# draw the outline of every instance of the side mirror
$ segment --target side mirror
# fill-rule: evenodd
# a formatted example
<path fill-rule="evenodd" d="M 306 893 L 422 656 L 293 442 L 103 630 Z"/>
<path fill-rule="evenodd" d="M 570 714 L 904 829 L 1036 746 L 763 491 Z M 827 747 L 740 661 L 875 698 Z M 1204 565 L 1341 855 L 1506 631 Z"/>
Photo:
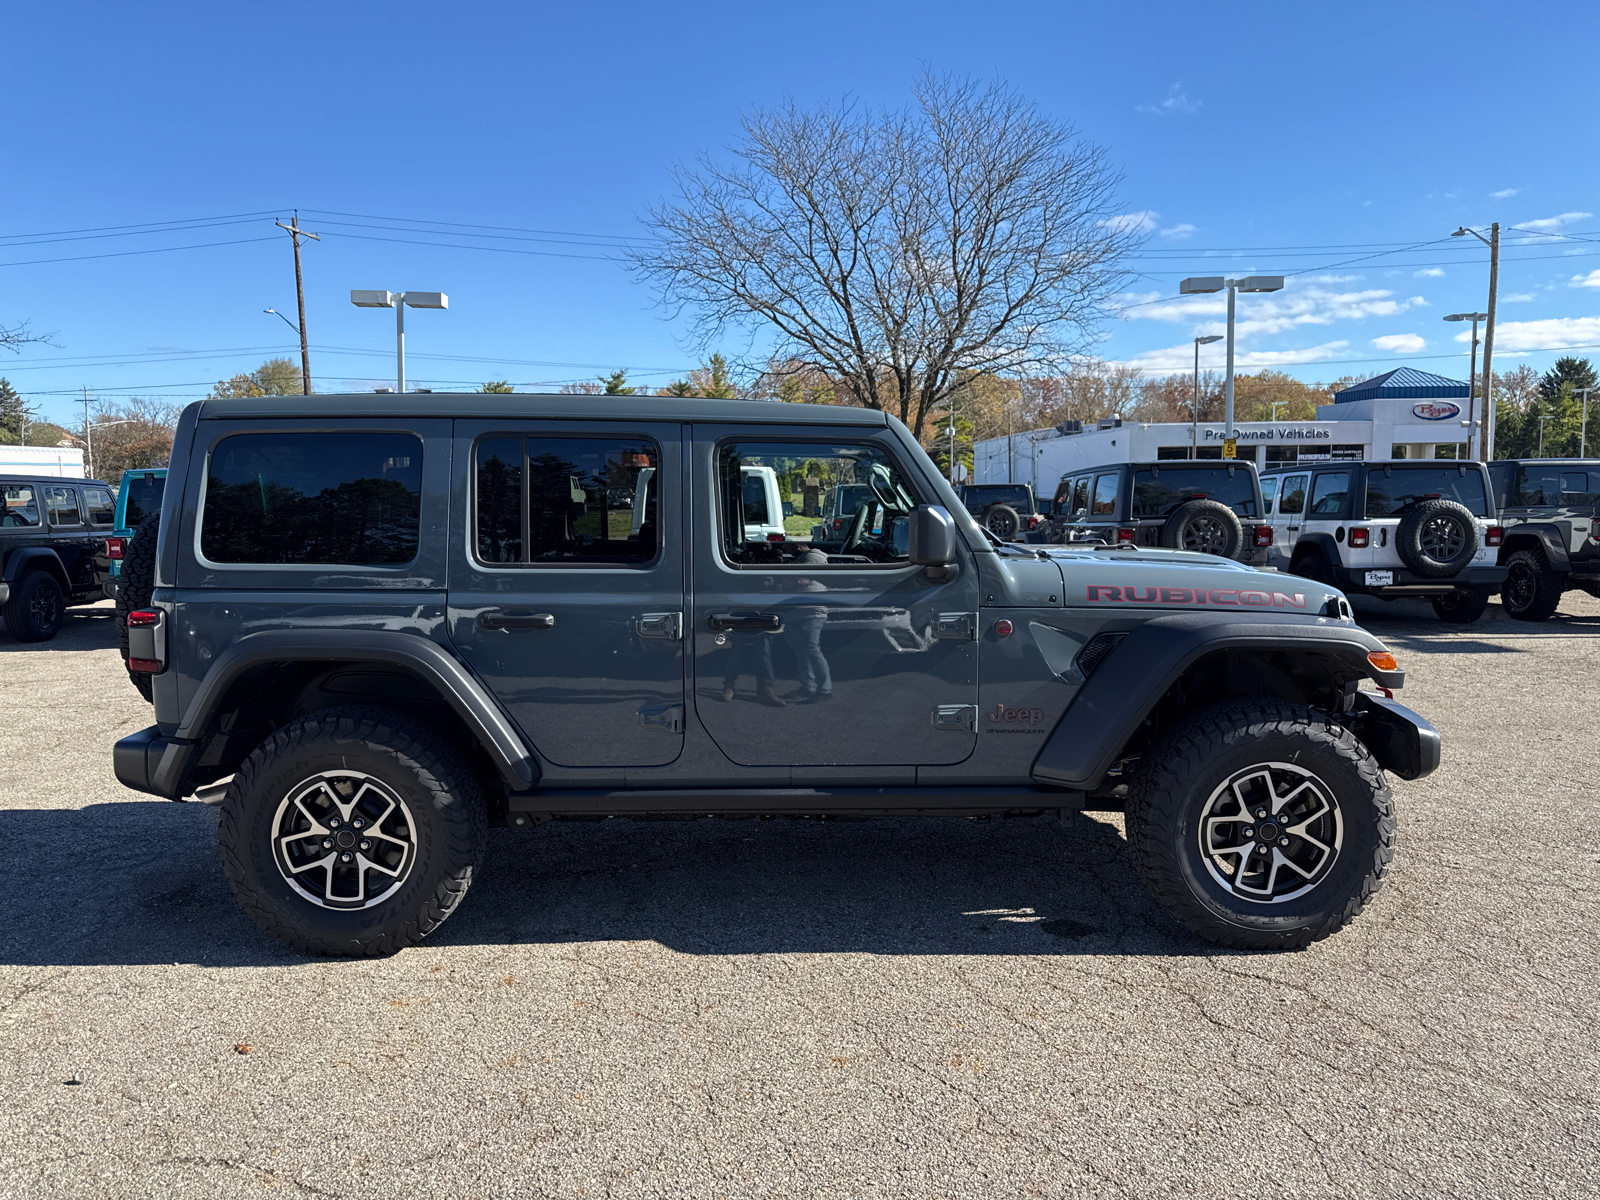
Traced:
<path fill-rule="evenodd" d="M 941 506 L 921 505 L 912 510 L 909 516 L 909 560 L 914 566 L 943 567 L 956 559 L 956 525 L 949 512 Z"/>

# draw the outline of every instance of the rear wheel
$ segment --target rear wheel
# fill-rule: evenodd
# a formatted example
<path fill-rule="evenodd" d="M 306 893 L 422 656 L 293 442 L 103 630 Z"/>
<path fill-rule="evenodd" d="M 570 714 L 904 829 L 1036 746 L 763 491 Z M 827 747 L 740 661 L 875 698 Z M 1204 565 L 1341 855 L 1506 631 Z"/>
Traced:
<path fill-rule="evenodd" d="M 1324 585 L 1333 586 L 1332 570 L 1323 555 L 1318 551 L 1312 551 L 1305 554 L 1295 561 L 1291 569 L 1292 573 Z"/>
<path fill-rule="evenodd" d="M 419 942 L 453 912 L 467 891 L 486 851 L 486 807 L 480 786 L 467 761 L 450 742 L 398 713 L 378 708 L 353 707 L 321 711 L 296 720 L 264 741 L 237 772 L 223 800 L 218 835 L 225 873 L 241 906 L 265 931 L 296 950 L 312 954 L 366 956 L 387 954 Z"/>
<path fill-rule="evenodd" d="M 1277 701 L 1228 701 L 1206 708 L 1180 723 L 1144 756 L 1128 797 L 1127 830 L 1135 865 L 1152 893 L 1187 928 L 1212 942 L 1241 949 L 1298 949 L 1337 931 L 1355 917 L 1376 892 L 1393 854 L 1396 821 L 1385 778 L 1375 759 L 1352 732 L 1310 708 Z"/>
<path fill-rule="evenodd" d="M 1470 624 L 1482 617 L 1488 605 L 1490 588 L 1468 588 L 1432 598 L 1432 605 L 1436 614 L 1442 621 L 1459 624 Z"/>
<path fill-rule="evenodd" d="M 1501 590 L 1502 603 L 1508 615 L 1517 619 L 1533 622 L 1546 620 L 1554 614 L 1559 604 L 1562 588 L 1560 576 L 1551 568 L 1542 550 L 1527 548 L 1515 551 L 1507 560 L 1507 575 Z"/>
<path fill-rule="evenodd" d="M 57 580 L 45 570 L 35 570 L 27 573 L 13 587 L 11 595 L 2 610 L 5 627 L 16 641 L 35 642 L 50 640 L 56 636 L 63 622 L 66 598 Z"/>

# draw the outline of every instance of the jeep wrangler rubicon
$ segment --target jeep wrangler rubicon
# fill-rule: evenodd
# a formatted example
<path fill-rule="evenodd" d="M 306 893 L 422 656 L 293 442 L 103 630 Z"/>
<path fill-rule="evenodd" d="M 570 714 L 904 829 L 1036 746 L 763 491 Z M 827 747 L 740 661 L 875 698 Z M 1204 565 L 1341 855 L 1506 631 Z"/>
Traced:
<path fill-rule="evenodd" d="M 1491 463 L 1489 469 L 1501 526 L 1505 531 L 1498 562 L 1507 571 L 1501 592 L 1502 605 L 1509 616 L 1526 621 L 1544 621 L 1554 614 L 1564 591 L 1578 589 L 1600 598 L 1600 460 L 1543 460 L 1504 460 Z"/>
<path fill-rule="evenodd" d="M 1495 561 L 1504 531 L 1496 521 L 1488 475 L 1482 462 L 1456 460 L 1361 462 L 1335 460 L 1270 468 L 1261 483 L 1273 532 L 1272 565 L 1303 577 L 1386 600 L 1428 598 L 1440 620 L 1464 625 L 1482 617 L 1491 592 L 1506 578 L 1506 568 Z"/>
<path fill-rule="evenodd" d="M 127 786 L 162 797 L 219 803 L 222 866 L 242 907 L 268 932 L 303 952 L 370 956 L 416 943 L 455 910 L 482 864 L 489 825 L 529 828 L 549 819 L 705 815 L 1029 815 L 1124 809 L 1134 864 L 1156 896 L 1188 929 L 1230 947 L 1299 948 L 1347 924 L 1377 891 L 1395 845 L 1390 776 L 1413 780 L 1437 767 L 1441 742 L 1430 724 L 1389 698 L 1405 674 L 1334 588 L 1184 551 L 999 545 L 976 524 L 903 425 L 877 411 L 725 400 L 550 396 L 401 394 L 209 400 L 188 406 L 179 422 L 158 526 L 152 528 L 150 603 L 128 613 L 129 667 L 149 677 L 156 724 L 115 744 L 115 772 Z M 868 490 L 829 545 L 748 536 L 742 494 L 748 466 Z"/>

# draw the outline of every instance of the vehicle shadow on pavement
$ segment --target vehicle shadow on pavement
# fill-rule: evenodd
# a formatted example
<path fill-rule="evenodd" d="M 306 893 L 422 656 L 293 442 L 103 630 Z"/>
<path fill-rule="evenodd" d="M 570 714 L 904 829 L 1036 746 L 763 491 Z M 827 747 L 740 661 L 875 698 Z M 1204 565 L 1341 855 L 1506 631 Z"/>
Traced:
<path fill-rule="evenodd" d="M 30 653 L 60 651 L 84 651 L 114 648 L 117 644 L 114 606 L 108 601 L 91 606 L 67 608 L 60 631 L 53 639 L 40 642 L 22 642 L 14 639 L 0 623 L 0 653 Z"/>
<path fill-rule="evenodd" d="M 553 822 L 528 832 L 492 829 L 486 868 L 459 911 L 428 940 L 429 945 L 524 945 L 647 940 L 690 955 L 788 953 L 1108 955 L 1219 955 L 1229 953 L 1189 935 L 1141 887 L 1118 829 L 1102 819 L 1042 817 L 1016 820 L 878 819 L 867 821 L 748 820 Z M 223 877 L 215 845 L 216 811 L 203 805 L 131 801 L 76 809 L 0 809 L 0 841 L 36 884 L 14 894 L 0 932 L 0 965 L 128 965 L 189 963 L 217 967 L 290 965 L 308 961 L 261 933 L 237 906 Z"/>

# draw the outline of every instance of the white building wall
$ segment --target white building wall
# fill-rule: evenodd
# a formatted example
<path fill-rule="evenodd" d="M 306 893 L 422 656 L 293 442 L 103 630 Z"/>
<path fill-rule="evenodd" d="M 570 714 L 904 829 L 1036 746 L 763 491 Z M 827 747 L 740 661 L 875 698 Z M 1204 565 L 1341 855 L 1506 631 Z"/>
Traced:
<path fill-rule="evenodd" d="M 43 447 L 0 444 L 0 474 L 29 474 L 50 477 L 85 478 L 83 449 L 68 447 Z"/>

